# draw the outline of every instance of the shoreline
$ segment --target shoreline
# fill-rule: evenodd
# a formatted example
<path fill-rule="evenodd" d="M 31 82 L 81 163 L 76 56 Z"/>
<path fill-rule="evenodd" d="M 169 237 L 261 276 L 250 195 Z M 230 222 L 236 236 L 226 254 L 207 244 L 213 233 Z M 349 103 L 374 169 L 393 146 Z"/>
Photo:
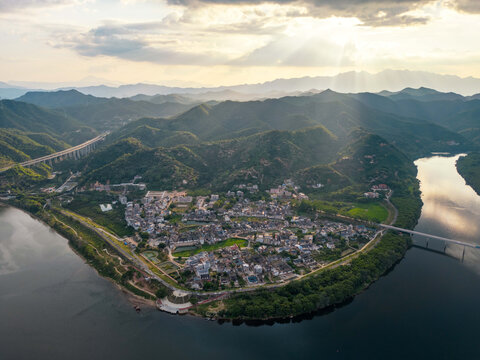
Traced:
<path fill-rule="evenodd" d="M 123 294 L 128 302 L 135 306 L 143 305 L 152 308 L 156 308 L 156 300 L 150 300 L 142 297 L 130 291 L 125 287 L 118 283 L 114 279 L 104 276 L 99 273 L 98 269 L 88 263 L 88 260 L 73 247 L 70 240 L 65 237 L 65 236 L 45 222 L 45 220 L 38 216 L 26 210 L 16 206 L 14 204 L 6 203 L 0 200 L 0 207 L 6 208 L 11 207 L 20 211 L 28 215 L 33 219 L 40 222 L 48 228 L 49 230 L 54 232 L 66 240 L 68 246 L 73 253 L 83 260 L 84 264 L 91 268 L 95 271 L 98 276 L 108 281 Z"/>

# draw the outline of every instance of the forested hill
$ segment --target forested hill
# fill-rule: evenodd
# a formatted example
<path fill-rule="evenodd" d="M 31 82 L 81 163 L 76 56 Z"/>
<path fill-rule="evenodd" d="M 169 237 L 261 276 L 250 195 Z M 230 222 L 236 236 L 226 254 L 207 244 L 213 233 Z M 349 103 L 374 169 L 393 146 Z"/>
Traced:
<path fill-rule="evenodd" d="M 95 97 L 91 95 L 86 95 L 76 90 L 70 90 L 66 91 L 38 92 L 29 92 L 16 100 L 51 109 L 54 109 L 63 114 L 99 131 L 112 130 L 120 127 L 131 121 L 144 117 L 169 117 L 183 112 L 191 108 L 193 105 L 180 101 L 177 102 L 173 96 L 170 101 L 158 103 L 143 100 L 135 101 L 130 99 L 108 98 Z"/>
<path fill-rule="evenodd" d="M 25 161 L 29 159 L 46 155 L 66 148 L 69 146 L 65 142 L 48 134 L 44 133 L 24 132 L 19 130 L 9 129 L 0 129 L 0 169 L 13 163 L 17 163 Z"/>
<path fill-rule="evenodd" d="M 181 141 L 188 144 L 197 141 L 196 137 L 203 141 L 211 141 L 236 138 L 270 130 L 293 130 L 322 125 L 340 139 L 346 139 L 351 131 L 356 128 L 362 128 L 370 132 L 381 136 L 413 158 L 424 155 L 432 151 L 443 151 L 469 148 L 470 142 L 456 132 L 422 117 L 407 116 L 399 114 L 401 106 L 387 97 L 372 94 L 354 95 L 336 93 L 332 91 L 326 91 L 319 94 L 309 96 L 287 97 L 262 101 L 237 102 L 227 101 L 211 106 L 204 104 L 195 107 L 171 119 L 149 120 L 143 119 L 130 124 L 112 137 L 116 139 L 134 137 L 142 141 L 155 132 L 167 138 L 181 132 L 187 136 Z M 152 145 L 164 145 L 159 142 L 147 141 Z"/>
<path fill-rule="evenodd" d="M 460 157 L 456 165 L 457 169 L 461 176 L 465 179 L 466 183 L 474 189 L 476 193 L 480 195 L 480 152 L 473 152 L 464 157 Z"/>
<path fill-rule="evenodd" d="M 51 134 L 60 134 L 74 131 L 84 126 L 81 122 L 62 113 L 54 111 L 31 104 L 23 102 L 10 100 L 0 100 L 0 128 L 5 128 L 16 129 L 24 131 L 44 132 Z"/>
<path fill-rule="evenodd" d="M 359 184 L 363 185 L 361 191 L 368 189 L 364 186 L 376 177 L 380 181 L 399 181 L 401 177 L 415 175 L 415 168 L 407 157 L 381 137 L 362 131 L 353 132 L 349 138 L 350 144 L 347 148 L 342 141 L 321 126 L 299 130 L 289 131 L 274 130 L 240 138 L 172 147 L 148 148 L 139 141 L 131 138 L 120 140 L 96 152 L 86 160 L 84 181 L 88 183 L 97 181 L 117 183 L 130 180 L 136 175 L 141 175 L 150 188 L 166 189 L 179 188 L 207 188 L 217 191 L 228 191 L 235 183 L 256 183 L 263 189 L 281 183 L 285 178 L 292 177 L 300 184 L 308 186 L 319 183 L 330 184 L 337 189 Z"/>
<path fill-rule="evenodd" d="M 10 100 L 2 100 L 0 103 L 0 168 L 12 163 L 20 162 L 64 149 L 72 145 L 78 144 L 96 136 L 97 132 L 93 129 L 70 117 L 62 113 L 22 102 Z"/>
<path fill-rule="evenodd" d="M 127 180 L 138 174 L 142 174 L 143 180 L 150 183 L 155 187 L 166 187 L 183 186 L 184 180 L 188 183 L 188 187 L 209 186 L 216 188 L 227 187 L 236 182 L 254 181 L 263 184 L 270 184 L 299 169 L 319 163 L 326 163 L 334 160 L 341 145 L 336 138 L 322 126 L 296 131 L 271 131 L 231 140 L 199 143 L 195 145 L 170 147 L 146 148 L 138 141 L 131 139 L 120 140 L 91 156 L 86 167 L 91 170 L 86 176 L 91 180 L 104 181 L 108 179 L 115 182 Z M 120 154 L 114 162 L 108 154 Z"/>
<path fill-rule="evenodd" d="M 109 100 L 105 98 L 95 97 L 91 95 L 86 95 L 76 90 L 68 90 L 62 91 L 47 92 L 43 91 L 34 91 L 28 92 L 24 95 L 16 99 L 18 101 L 24 102 L 51 109 L 62 108 L 72 106 L 84 106 L 103 103 Z"/>

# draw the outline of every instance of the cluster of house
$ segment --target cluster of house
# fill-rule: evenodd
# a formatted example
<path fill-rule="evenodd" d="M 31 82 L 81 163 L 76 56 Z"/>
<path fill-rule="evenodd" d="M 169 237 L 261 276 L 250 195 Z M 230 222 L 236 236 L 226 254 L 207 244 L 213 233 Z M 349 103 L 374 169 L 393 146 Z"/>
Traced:
<path fill-rule="evenodd" d="M 236 287 L 260 284 L 270 281 L 284 281 L 296 276 L 292 267 L 288 265 L 284 258 L 277 254 L 271 254 L 265 256 L 255 253 L 246 248 L 240 248 L 236 245 L 220 249 L 215 252 L 202 252 L 188 258 L 185 264 L 185 268 L 191 276 L 187 278 L 186 285 L 193 289 L 198 289 L 202 288 L 204 283 L 210 281 L 217 281 L 221 286 L 228 287 Z"/>
<path fill-rule="evenodd" d="M 246 240 L 247 247 L 241 248 L 236 245 L 222 248 L 209 252 L 204 251 L 185 259 L 184 268 L 180 270 L 186 280 L 186 284 L 193 289 L 200 288 L 210 281 L 226 286 L 238 287 L 273 282 L 281 282 L 296 276 L 304 270 L 308 272 L 320 267 L 325 263 L 320 255 L 348 242 L 362 238 L 362 244 L 373 238 L 375 231 L 364 226 L 309 218 L 300 216 L 294 216 L 289 202 L 278 199 L 254 201 L 241 197 L 232 202 L 223 203 L 218 195 L 191 197 L 184 192 L 170 191 L 149 192 L 140 202 L 126 202 L 125 220 L 136 229 L 150 234 L 149 245 L 155 247 L 162 243 L 173 253 L 192 247 L 201 248 L 208 244 L 215 244 L 231 238 L 241 238 Z M 172 207 L 185 209 L 177 213 L 175 220 L 172 214 Z"/>
<path fill-rule="evenodd" d="M 260 218 L 283 219 L 287 216 L 291 214 L 291 207 L 289 203 L 282 203 L 274 200 L 268 202 L 261 200 L 253 202 L 248 199 L 242 199 L 235 203 L 231 209 L 224 211 L 220 210 L 220 214 L 230 217 L 253 217 Z"/>
<path fill-rule="evenodd" d="M 286 179 L 283 184 L 275 188 L 271 188 L 271 189 L 267 191 L 270 195 L 272 199 L 288 199 L 292 198 L 301 200 L 309 198 L 303 192 L 299 192 L 300 187 L 295 185 L 291 179 Z"/>
<path fill-rule="evenodd" d="M 133 227 L 134 229 L 146 232 L 151 235 L 163 231 L 163 225 L 165 221 L 165 217 L 171 213 L 169 209 L 170 205 L 173 204 L 177 207 L 181 208 L 185 208 L 189 207 L 193 200 L 192 196 L 187 196 L 186 192 L 168 191 L 148 191 L 141 203 L 135 202 L 127 202 L 126 204 L 125 219 L 128 225 Z"/>
<path fill-rule="evenodd" d="M 371 188 L 372 191 L 364 193 L 365 198 L 376 199 L 380 197 L 380 195 L 379 191 L 390 191 L 390 188 L 385 184 L 380 184 L 378 185 L 373 185 Z"/>
<path fill-rule="evenodd" d="M 287 223 L 279 224 L 277 228 L 267 232 L 261 232 L 243 234 L 249 241 L 249 246 L 245 248 L 240 248 L 236 245 L 209 252 L 203 251 L 186 259 L 184 271 L 187 275 L 186 285 L 193 289 L 200 289 L 205 282 L 214 281 L 226 287 L 252 286 L 269 282 L 281 282 L 296 277 L 302 268 L 309 271 L 319 268 L 325 263 L 317 256 L 321 250 L 333 250 L 341 239 L 348 241 L 361 237 L 367 242 L 373 238 L 375 231 L 364 226 L 340 223 L 329 221 L 313 221 L 298 217 L 296 223 L 294 219 Z"/>

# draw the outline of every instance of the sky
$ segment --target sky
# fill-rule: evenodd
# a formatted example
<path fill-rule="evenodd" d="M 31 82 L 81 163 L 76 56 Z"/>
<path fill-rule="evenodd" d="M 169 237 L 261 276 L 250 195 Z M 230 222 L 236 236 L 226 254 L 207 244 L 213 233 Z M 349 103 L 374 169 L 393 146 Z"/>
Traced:
<path fill-rule="evenodd" d="M 212 86 L 262 82 L 279 78 L 330 75 L 353 70 L 375 73 L 387 69 L 419 70 L 465 77 L 480 77 L 480 0 L 281 0 L 275 1 L 247 0 L 0 0 L 0 82 L 46 82 L 76 85 L 95 83 L 115 84 L 144 82 L 176 86 Z"/>

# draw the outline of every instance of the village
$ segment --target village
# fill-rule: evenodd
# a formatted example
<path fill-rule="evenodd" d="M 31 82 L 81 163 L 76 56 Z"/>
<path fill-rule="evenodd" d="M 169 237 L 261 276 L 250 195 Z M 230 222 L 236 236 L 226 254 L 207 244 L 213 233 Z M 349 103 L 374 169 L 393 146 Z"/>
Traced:
<path fill-rule="evenodd" d="M 143 256 L 144 260 L 184 288 L 195 290 L 213 290 L 245 287 L 279 283 L 303 276 L 359 249 L 376 236 L 376 229 L 358 223 L 354 224 L 320 217 L 312 218 L 295 214 L 291 205 L 291 199 L 307 199 L 292 182 L 269 190 L 269 200 L 250 200 L 244 193 L 257 193 L 259 187 L 240 185 L 223 195 L 214 194 L 193 197 L 182 191 L 148 191 L 142 199 L 126 202 L 124 198 L 120 199 L 126 206 L 125 221 L 143 236 L 129 238 L 126 243 Z"/>

